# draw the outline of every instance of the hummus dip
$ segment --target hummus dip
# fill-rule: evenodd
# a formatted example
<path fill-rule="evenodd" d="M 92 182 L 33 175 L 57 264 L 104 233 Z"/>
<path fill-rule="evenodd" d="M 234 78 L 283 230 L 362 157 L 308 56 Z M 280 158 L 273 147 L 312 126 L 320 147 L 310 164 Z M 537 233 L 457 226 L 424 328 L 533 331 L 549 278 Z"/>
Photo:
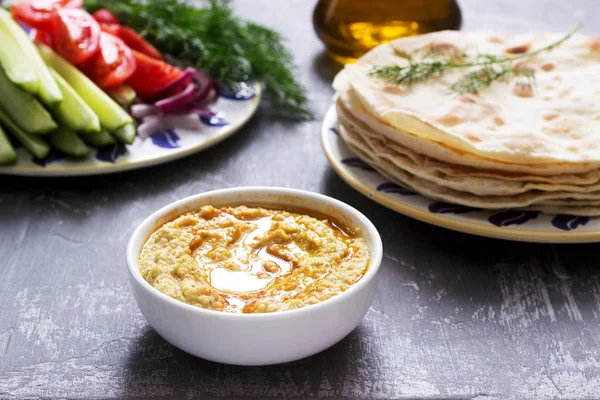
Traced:
<path fill-rule="evenodd" d="M 295 309 L 318 303 L 345 291 L 365 274 L 370 262 L 370 251 L 358 228 L 342 227 L 328 217 L 266 208 L 241 206 L 217 208 L 205 206 L 197 211 L 186 213 L 156 230 L 143 246 L 139 260 L 141 274 L 150 285 L 174 299 L 206 309 L 236 313 L 262 313 Z"/>

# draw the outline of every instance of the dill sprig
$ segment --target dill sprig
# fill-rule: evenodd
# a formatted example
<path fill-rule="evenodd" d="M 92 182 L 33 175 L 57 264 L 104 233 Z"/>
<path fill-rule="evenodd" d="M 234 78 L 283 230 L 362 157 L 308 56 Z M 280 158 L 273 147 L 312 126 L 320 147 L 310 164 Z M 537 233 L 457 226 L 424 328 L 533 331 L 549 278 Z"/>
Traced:
<path fill-rule="evenodd" d="M 309 106 L 305 90 L 296 80 L 295 69 L 292 55 L 283 44 L 283 39 L 279 33 L 258 24 L 246 21 L 234 16 L 227 0 L 209 0 L 207 7 L 200 8 L 194 7 L 185 0 L 85 0 L 85 8 L 91 12 L 101 8 L 106 8 L 115 13 L 123 24 L 133 28 L 162 52 L 182 65 L 191 66 L 204 71 L 222 84 L 234 88 L 242 82 L 259 81 L 264 82 L 268 100 L 276 107 L 297 118 L 308 119 L 313 117 L 313 112 Z"/>
<path fill-rule="evenodd" d="M 487 54 L 480 54 L 470 55 L 460 52 L 454 52 L 446 53 L 429 49 L 418 49 L 411 54 L 393 47 L 394 54 L 408 61 L 408 65 L 374 66 L 370 72 L 370 75 L 381 79 L 391 84 L 402 85 L 409 85 L 427 80 L 434 77 L 438 77 L 452 70 L 462 68 L 474 68 L 449 87 L 451 91 L 458 94 L 475 93 L 497 81 L 506 80 L 515 77 L 521 77 L 534 83 L 535 77 L 535 71 L 530 68 L 516 68 L 513 63 L 518 60 L 529 59 L 545 51 L 549 51 L 560 45 L 574 35 L 580 28 L 582 24 L 578 24 L 573 30 L 558 40 L 536 50 L 516 56 L 510 56 Z M 420 61 L 414 61 L 420 53 Z"/>
<path fill-rule="evenodd" d="M 450 86 L 450 90 L 455 93 L 461 94 L 468 93 L 476 93 L 482 89 L 489 86 L 495 81 L 505 81 L 514 77 L 522 77 L 527 81 L 535 83 L 535 71 L 530 68 L 515 68 L 509 63 L 501 63 L 499 64 L 487 64 L 473 71 L 468 73 L 459 80 Z"/>

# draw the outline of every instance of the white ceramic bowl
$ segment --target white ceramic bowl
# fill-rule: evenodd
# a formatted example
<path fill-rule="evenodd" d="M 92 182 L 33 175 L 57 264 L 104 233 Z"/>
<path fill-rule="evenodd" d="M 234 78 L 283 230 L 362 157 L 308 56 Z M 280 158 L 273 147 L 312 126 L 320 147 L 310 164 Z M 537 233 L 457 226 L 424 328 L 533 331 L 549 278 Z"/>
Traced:
<path fill-rule="evenodd" d="M 351 332 L 359 323 L 367 312 L 375 295 L 382 254 L 381 238 L 373 224 L 357 210 L 335 199 L 311 192 L 293 189 L 266 187 L 248 187 L 212 191 L 185 198 L 162 208 L 145 219 L 132 235 L 127 248 L 127 259 L 134 296 L 140 310 L 151 326 L 166 340 L 182 350 L 199 357 L 218 362 L 239 365 L 266 365 L 293 361 L 315 354 L 335 344 Z M 300 207 L 330 216 L 348 226 L 359 226 L 371 250 L 371 263 L 365 275 L 346 291 L 323 302 L 295 310 L 261 314 L 235 314 L 203 309 L 175 300 L 160 292 L 144 280 L 139 270 L 138 258 L 145 241 L 157 228 L 181 214 L 210 204 L 215 206 L 236 205 L 259 205 L 277 208 Z"/>

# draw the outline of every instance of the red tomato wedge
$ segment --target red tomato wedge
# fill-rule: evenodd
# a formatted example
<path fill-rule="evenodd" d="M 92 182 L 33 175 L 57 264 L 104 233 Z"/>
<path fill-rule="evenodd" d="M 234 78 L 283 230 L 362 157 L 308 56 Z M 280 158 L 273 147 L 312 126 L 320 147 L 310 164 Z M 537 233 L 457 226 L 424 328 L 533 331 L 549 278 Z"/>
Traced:
<path fill-rule="evenodd" d="M 36 31 L 35 29 L 34 40 L 35 42 L 44 44 L 50 47 L 52 47 L 52 42 L 50 32 L 43 30 L 37 29 Z"/>
<path fill-rule="evenodd" d="M 121 27 L 119 24 L 111 23 L 107 23 L 99 22 L 100 29 L 104 32 L 106 32 L 118 37 L 121 29 Z"/>
<path fill-rule="evenodd" d="M 132 50 L 136 63 L 136 70 L 127 82 L 142 100 L 150 101 L 157 100 L 154 96 L 182 74 L 181 70 L 160 60 L 155 59 L 135 50 Z"/>
<path fill-rule="evenodd" d="M 131 49 L 119 38 L 102 31 L 100 35 L 100 42 L 99 51 L 90 59 L 79 66 L 82 71 L 101 88 L 107 88 L 117 86 L 121 84 L 126 80 L 131 77 L 136 69 L 136 60 Z"/>
<path fill-rule="evenodd" d="M 53 18 L 57 9 L 66 8 L 81 8 L 84 0 L 19 0 L 11 5 L 11 13 L 15 19 L 31 28 L 42 29 L 48 29 L 51 27 Z"/>
<path fill-rule="evenodd" d="M 54 50 L 70 62 L 74 64 L 78 64 L 86 61 L 92 57 L 98 49 L 101 31 L 99 25 L 86 11 L 79 9 L 58 9 L 53 19 L 51 34 L 51 38 Z"/>
<path fill-rule="evenodd" d="M 119 32 L 119 37 L 133 50 L 135 50 L 148 56 L 156 59 L 163 60 L 162 54 L 152 45 L 148 42 L 140 35 L 130 28 L 122 26 Z"/>
<path fill-rule="evenodd" d="M 112 12 L 107 9 L 100 9 L 95 12 L 92 15 L 95 20 L 100 23 L 115 24 L 119 24 L 119 20 L 118 19 Z"/>

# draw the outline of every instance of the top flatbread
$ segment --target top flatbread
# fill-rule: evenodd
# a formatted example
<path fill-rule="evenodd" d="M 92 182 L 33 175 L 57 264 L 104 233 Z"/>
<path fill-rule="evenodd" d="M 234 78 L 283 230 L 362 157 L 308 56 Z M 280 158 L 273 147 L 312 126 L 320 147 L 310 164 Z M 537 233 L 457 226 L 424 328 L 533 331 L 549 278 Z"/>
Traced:
<path fill-rule="evenodd" d="M 461 51 L 503 55 L 538 49 L 560 38 L 560 34 L 542 33 L 512 36 L 478 32 L 443 31 L 399 40 L 375 48 L 352 65 L 347 65 L 333 83 L 339 94 L 351 89 L 371 116 L 394 128 L 426 141 L 435 142 L 482 158 L 523 165 L 548 164 L 585 164 L 588 171 L 592 165 L 600 165 L 600 42 L 588 36 L 575 35 L 555 49 L 543 52 L 524 64 L 536 71 L 536 85 L 525 89 L 514 82 L 496 82 L 476 95 L 455 95 L 448 88 L 469 70 L 462 69 L 409 86 L 391 85 L 368 75 L 374 65 L 405 65 L 408 61 L 394 54 L 394 48 L 410 52 L 419 48 L 451 46 Z"/>

